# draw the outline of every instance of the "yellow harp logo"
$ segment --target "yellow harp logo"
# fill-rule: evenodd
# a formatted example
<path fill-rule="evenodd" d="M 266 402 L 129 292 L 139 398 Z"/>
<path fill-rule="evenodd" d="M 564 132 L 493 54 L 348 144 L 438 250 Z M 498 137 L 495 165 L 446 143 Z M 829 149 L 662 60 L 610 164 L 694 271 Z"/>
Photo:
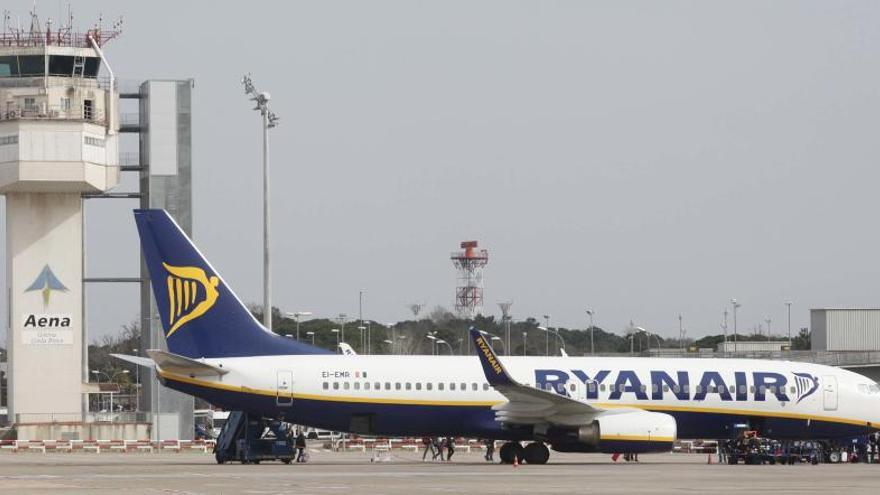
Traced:
<path fill-rule="evenodd" d="M 163 262 L 163 266 L 169 274 L 166 279 L 169 299 L 169 323 L 170 327 L 166 337 L 170 337 L 175 331 L 185 324 L 205 314 L 215 303 L 219 295 L 217 288 L 220 279 L 216 276 L 208 277 L 203 269 L 196 267 L 178 267 L 169 265 Z"/>

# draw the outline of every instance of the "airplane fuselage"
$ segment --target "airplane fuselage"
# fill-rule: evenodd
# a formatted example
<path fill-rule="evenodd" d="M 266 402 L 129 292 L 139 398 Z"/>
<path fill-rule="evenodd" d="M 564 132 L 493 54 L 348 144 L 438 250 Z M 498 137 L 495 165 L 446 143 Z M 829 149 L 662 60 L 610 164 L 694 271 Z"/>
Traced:
<path fill-rule="evenodd" d="M 502 357 L 505 368 L 518 382 L 548 390 L 601 408 L 630 407 L 669 414 L 676 419 L 679 438 L 726 438 L 735 424 L 746 424 L 767 436 L 780 439 L 822 439 L 856 437 L 875 430 L 880 423 L 880 393 L 872 381 L 848 370 L 799 362 L 730 359 L 676 359 L 585 357 Z M 325 429 L 385 435 L 451 435 L 516 440 L 534 439 L 532 426 L 501 427 L 492 408 L 507 401 L 487 383 L 476 357 L 470 356 L 377 356 L 295 355 L 208 359 L 203 361 L 229 371 L 221 377 L 190 377 L 162 371 L 167 385 L 229 409 L 243 410 Z"/>

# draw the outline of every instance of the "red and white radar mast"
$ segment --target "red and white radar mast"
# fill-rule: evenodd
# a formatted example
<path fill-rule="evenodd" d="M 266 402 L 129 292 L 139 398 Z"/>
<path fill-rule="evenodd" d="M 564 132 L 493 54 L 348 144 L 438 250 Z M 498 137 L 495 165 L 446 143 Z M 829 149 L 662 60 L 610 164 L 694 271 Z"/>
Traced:
<path fill-rule="evenodd" d="M 464 241 L 460 243 L 461 251 L 453 252 L 450 258 L 458 273 L 458 280 L 455 299 L 455 309 L 460 317 L 469 319 L 481 314 L 483 310 L 483 270 L 488 262 L 488 251 L 484 249 L 478 249 L 478 241 Z"/>

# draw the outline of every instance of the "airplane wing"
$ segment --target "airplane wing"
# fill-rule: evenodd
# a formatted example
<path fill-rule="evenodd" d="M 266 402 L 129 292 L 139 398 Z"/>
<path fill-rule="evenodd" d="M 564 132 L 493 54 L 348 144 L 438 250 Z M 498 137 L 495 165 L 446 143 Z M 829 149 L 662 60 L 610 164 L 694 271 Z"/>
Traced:
<path fill-rule="evenodd" d="M 614 408 L 613 412 L 549 391 L 523 385 L 510 376 L 488 342 L 480 331 L 470 328 L 470 336 L 475 345 L 486 379 L 493 388 L 507 398 L 508 402 L 492 406 L 496 413 L 496 420 L 507 424 L 534 424 L 547 423 L 561 425 L 580 425 L 589 423 L 600 414 L 623 412 L 631 408 Z"/>

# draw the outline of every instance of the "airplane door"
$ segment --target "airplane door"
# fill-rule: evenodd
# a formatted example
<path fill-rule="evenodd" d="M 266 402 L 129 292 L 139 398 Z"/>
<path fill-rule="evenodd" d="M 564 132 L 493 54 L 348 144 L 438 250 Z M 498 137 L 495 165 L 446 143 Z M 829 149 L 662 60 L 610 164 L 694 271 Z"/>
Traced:
<path fill-rule="evenodd" d="M 285 371 L 277 371 L 276 404 L 280 406 L 291 406 L 293 401 L 292 390 L 292 371 Z"/>
<path fill-rule="evenodd" d="M 823 398 L 824 410 L 829 411 L 837 410 L 838 399 L 837 390 L 837 379 L 833 376 L 822 376 L 822 382 Z"/>
<path fill-rule="evenodd" d="M 575 380 L 576 386 L 576 391 L 575 398 L 579 401 L 584 402 L 586 399 L 586 389 L 587 385 L 580 380 Z"/>

